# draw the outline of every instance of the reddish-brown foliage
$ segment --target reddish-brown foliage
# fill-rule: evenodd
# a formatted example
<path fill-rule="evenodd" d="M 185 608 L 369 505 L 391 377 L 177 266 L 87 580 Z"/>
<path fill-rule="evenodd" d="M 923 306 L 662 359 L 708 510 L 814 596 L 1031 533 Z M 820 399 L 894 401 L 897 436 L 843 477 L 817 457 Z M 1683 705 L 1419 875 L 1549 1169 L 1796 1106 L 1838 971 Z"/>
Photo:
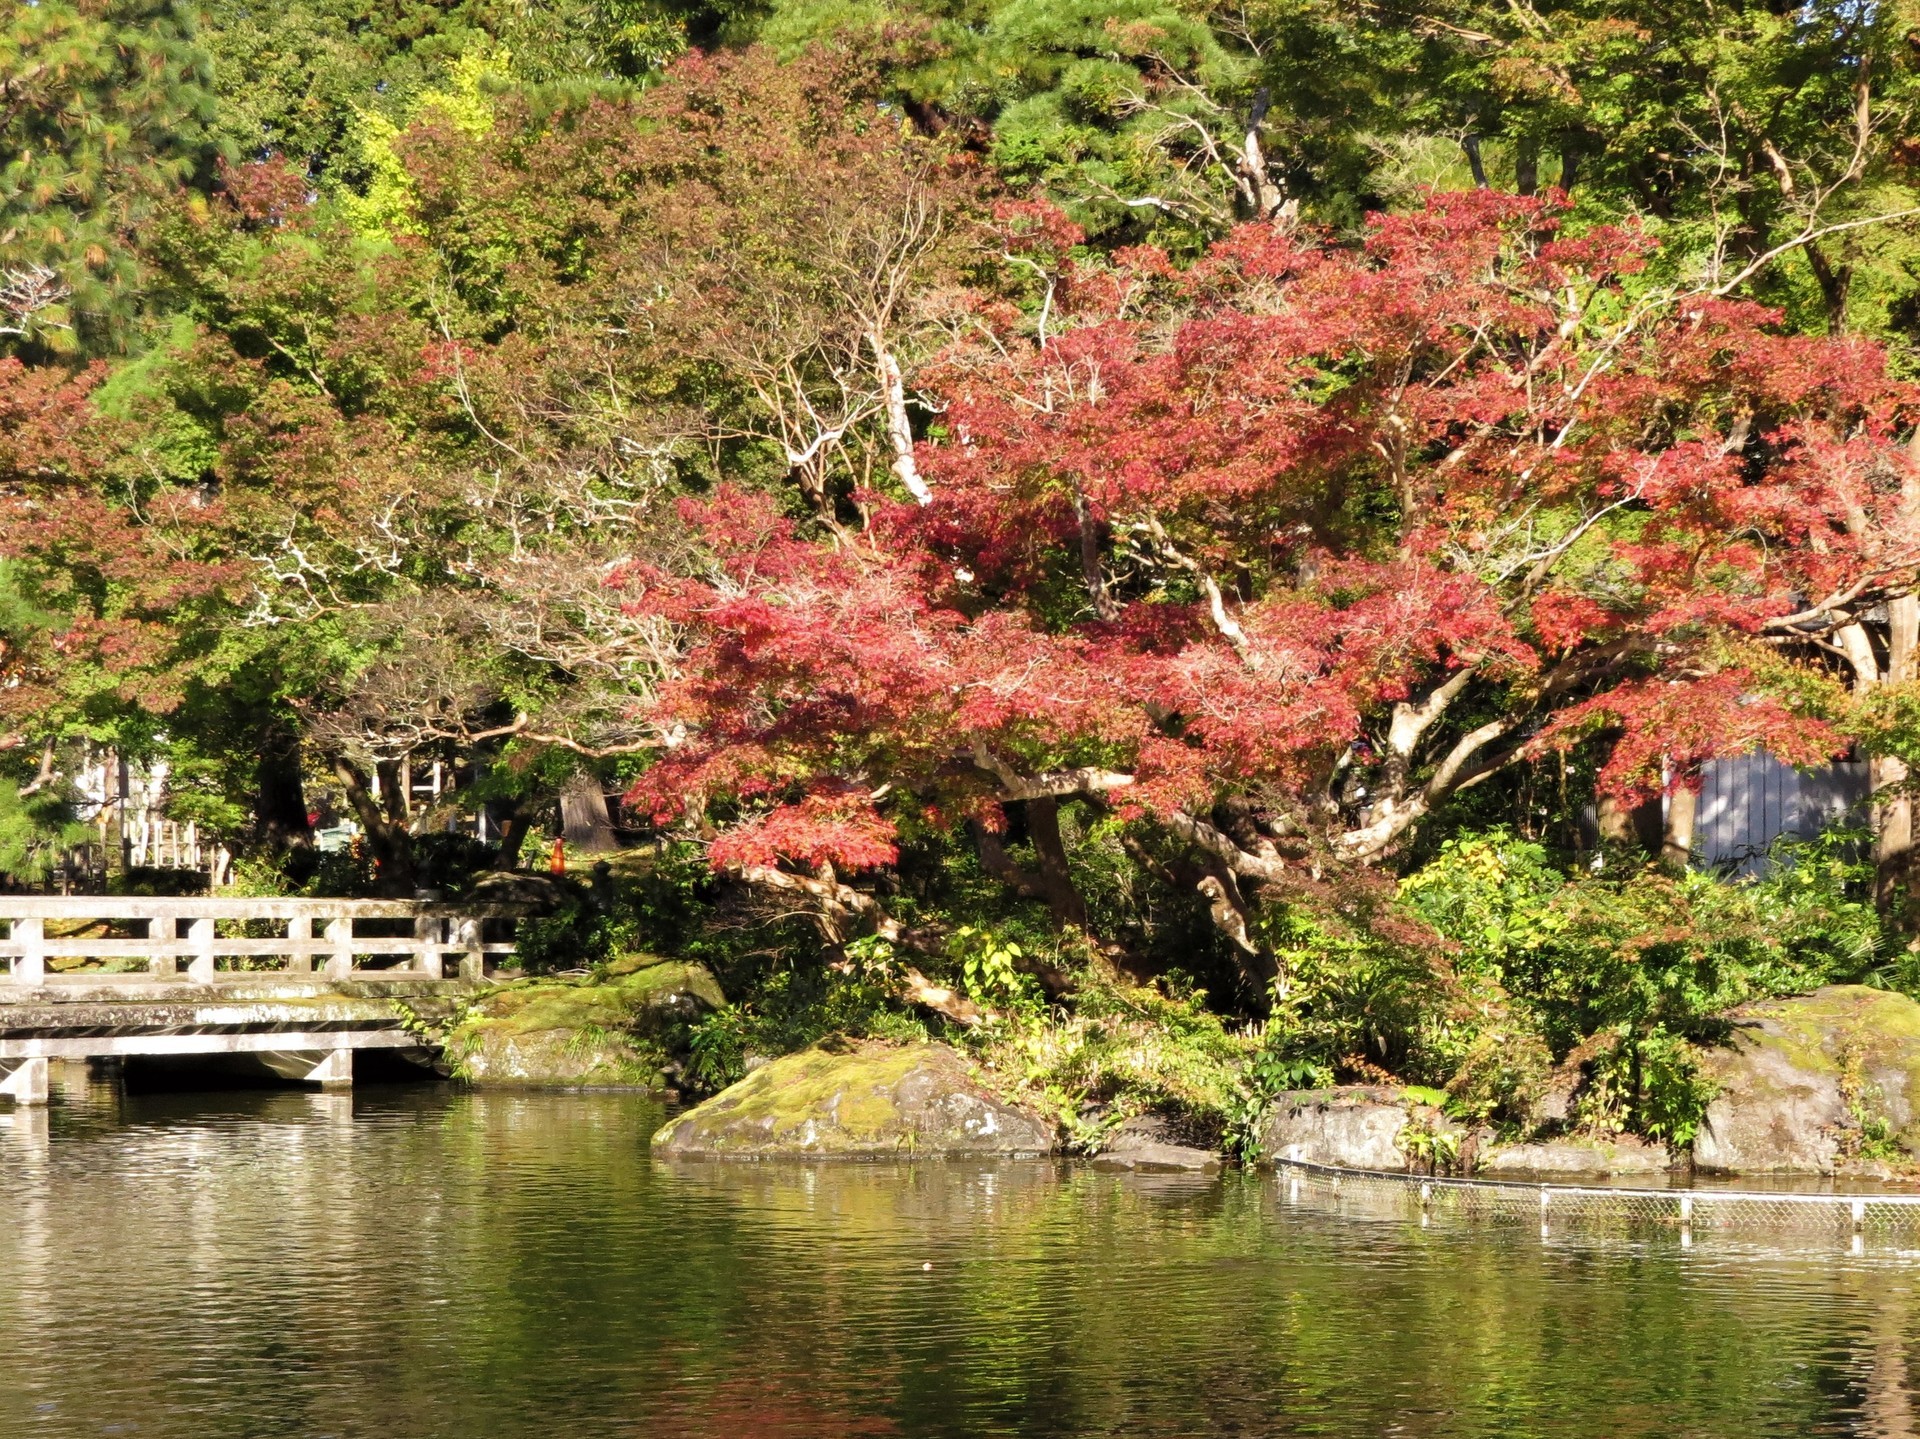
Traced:
<path fill-rule="evenodd" d="M 949 817 L 1040 793 L 1098 793 L 1208 840 L 1217 801 L 1250 799 L 1259 824 L 1234 849 L 1242 866 L 1284 864 L 1289 844 L 1365 860 L 1386 851 L 1432 807 L 1491 772 L 1604 725 L 1622 732 L 1602 781 L 1625 792 L 1681 781 L 1712 756 L 1763 747 L 1802 763 L 1836 751 L 1836 734 L 1790 696 L 1765 693 L 1742 647 L 1793 637 L 1805 616 L 1911 575 L 1920 553 L 1912 459 L 1894 440 L 1913 420 L 1915 396 L 1864 342 L 1785 336 L 1760 306 L 1638 284 L 1649 241 L 1617 229 L 1562 241 L 1548 204 L 1485 193 L 1436 197 L 1422 212 L 1376 220 L 1364 246 L 1348 249 L 1266 226 L 1236 232 L 1186 272 L 1138 251 L 1103 269 L 1076 266 L 1064 221 L 1031 207 L 1005 213 L 1011 243 L 1050 287 L 1039 327 L 995 302 L 937 368 L 942 430 L 918 454 L 934 503 L 885 509 L 862 543 L 805 539 L 739 493 L 687 511 L 703 562 L 689 572 L 629 571 L 630 605 L 681 627 L 686 660 L 649 712 L 680 739 L 634 794 L 661 814 L 720 798 L 758 817 L 714 854 L 864 867 L 883 859 L 889 806 L 930 804 Z"/>

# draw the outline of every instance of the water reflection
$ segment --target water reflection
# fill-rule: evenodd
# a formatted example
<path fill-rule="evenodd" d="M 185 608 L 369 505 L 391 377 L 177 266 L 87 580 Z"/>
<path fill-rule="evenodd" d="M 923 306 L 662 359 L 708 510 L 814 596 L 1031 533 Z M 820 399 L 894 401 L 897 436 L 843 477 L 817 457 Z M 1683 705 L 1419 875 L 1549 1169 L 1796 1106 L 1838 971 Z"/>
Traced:
<path fill-rule="evenodd" d="M 1909 1434 L 1915 1429 L 1916 1258 L 1880 1250 L 1787 1252 L 1703 1235 L 1684 1252 L 1676 1235 L 1602 1236 L 1361 1216 L 1295 1206 L 1273 1181 L 1124 1176 L 1058 1165 L 664 1165 L 645 1153 L 659 1111 L 635 1097 L 392 1092 L 121 1096 L 82 1084 L 49 1113 L 0 1113 L 0 1242 L 0 1435 L 335 1436 L 1133 1435 L 1216 1434 L 1446 1435 Z"/>

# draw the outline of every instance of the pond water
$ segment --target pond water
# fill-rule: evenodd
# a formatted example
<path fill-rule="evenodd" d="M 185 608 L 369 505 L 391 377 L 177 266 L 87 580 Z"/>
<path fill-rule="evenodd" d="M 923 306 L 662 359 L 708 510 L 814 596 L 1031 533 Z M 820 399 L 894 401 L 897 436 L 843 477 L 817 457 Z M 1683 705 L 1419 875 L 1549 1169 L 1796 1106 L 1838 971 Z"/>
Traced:
<path fill-rule="evenodd" d="M 677 1436 L 952 1435 L 1719 1436 L 1912 1433 L 1919 1422 L 1920 1256 L 1677 1241 L 1551 1237 L 1523 1224 L 1418 1226 L 1291 1207 L 1270 1178 L 1175 1181 L 1048 1165 L 663 1165 L 646 1152 L 659 1107 L 632 1096 L 473 1093 L 426 1087 L 334 1096 L 294 1092 L 133 1097 L 74 1088 L 49 1113 L 0 1115 L 0 1436 L 140 1435 L 147 1439 Z"/>

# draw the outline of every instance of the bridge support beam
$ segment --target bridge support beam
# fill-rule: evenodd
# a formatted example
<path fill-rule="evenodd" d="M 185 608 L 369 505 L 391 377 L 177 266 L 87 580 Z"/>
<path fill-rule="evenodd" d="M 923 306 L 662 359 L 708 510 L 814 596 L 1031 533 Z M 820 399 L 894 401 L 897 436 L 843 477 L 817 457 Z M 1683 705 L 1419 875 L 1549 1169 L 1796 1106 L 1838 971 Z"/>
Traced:
<path fill-rule="evenodd" d="M 260 1052 L 260 1059 L 276 1074 L 285 1079 L 320 1085 L 324 1090 L 350 1089 L 353 1082 L 352 1048 L 341 1047 L 329 1050 L 274 1050 Z"/>
<path fill-rule="evenodd" d="M 16 1106 L 37 1106 L 47 1104 L 49 1095 L 49 1061 L 45 1058 L 29 1058 L 15 1061 L 0 1061 L 0 1095 L 11 1096 Z"/>
<path fill-rule="evenodd" d="M 306 1082 L 317 1083 L 324 1089 L 351 1089 L 353 1082 L 353 1053 L 351 1049 L 341 1048 L 334 1050 L 320 1058 L 306 1077 Z"/>

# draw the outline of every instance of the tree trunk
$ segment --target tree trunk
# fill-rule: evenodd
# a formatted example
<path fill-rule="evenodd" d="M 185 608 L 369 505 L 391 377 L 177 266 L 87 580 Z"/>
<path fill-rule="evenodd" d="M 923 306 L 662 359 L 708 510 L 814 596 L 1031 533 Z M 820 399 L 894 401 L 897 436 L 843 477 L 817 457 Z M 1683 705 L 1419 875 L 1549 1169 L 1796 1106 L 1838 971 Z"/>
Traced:
<path fill-rule="evenodd" d="M 916 502 L 922 505 L 931 503 L 933 495 L 918 471 L 914 451 L 914 443 L 902 370 L 880 331 L 876 328 L 868 338 L 874 352 L 878 377 L 883 396 L 889 439 L 894 457 L 890 466 L 893 473 Z"/>
<path fill-rule="evenodd" d="M 577 775 L 563 787 L 560 798 L 563 836 L 569 848 L 588 854 L 611 852 L 619 848 L 600 781 L 592 775 Z"/>
<path fill-rule="evenodd" d="M 410 776 L 403 766 L 404 761 L 376 761 L 375 770 L 377 796 L 387 824 L 405 830 L 411 817 L 408 793 Z"/>
<path fill-rule="evenodd" d="M 1538 192 L 1538 174 L 1539 140 L 1533 136 L 1523 136 L 1517 141 L 1516 156 L 1516 192 L 1523 196 L 1532 196 Z"/>
<path fill-rule="evenodd" d="M 1027 822 L 1038 862 L 1040 883 L 1053 920 L 1059 927 L 1085 930 L 1088 912 L 1071 875 L 1059 825 L 1057 797 L 1033 798 L 1025 802 Z"/>
<path fill-rule="evenodd" d="M 491 864 L 492 869 L 500 872 L 511 871 L 517 867 L 521 851 L 532 826 L 532 815 L 529 807 L 523 802 L 516 801 L 509 807 L 501 820 L 498 846 Z"/>
<path fill-rule="evenodd" d="M 1661 796 L 1657 794 L 1635 805 L 1611 794 L 1595 793 L 1594 808 L 1596 837 L 1600 845 L 1639 849 L 1647 857 L 1658 857 L 1662 852 L 1664 837 L 1664 820 Z M 1624 731 L 1610 727 L 1596 736 L 1598 744 L 1603 746 L 1609 761 Z"/>
<path fill-rule="evenodd" d="M 1872 756 L 1869 765 L 1876 880 L 1876 902 L 1882 914 L 1896 919 L 1905 928 L 1913 923 L 1914 811 L 1912 796 L 1904 791 L 1910 776 L 1907 764 L 1891 756 Z M 1885 684 L 1911 684 L 1920 668 L 1920 597 L 1906 596 L 1888 600 L 1888 639 Z"/>
<path fill-rule="evenodd" d="M 364 832 L 385 888 L 410 889 L 415 876 L 411 838 L 404 824 L 395 824 L 373 794 L 366 776 L 345 756 L 335 755 L 330 764 Z M 392 788 L 390 784 L 388 794 L 391 806 Z"/>
<path fill-rule="evenodd" d="M 1476 188 L 1483 189 L 1489 188 L 1482 156 L 1479 136 L 1470 134 L 1463 138 L 1461 142 L 1469 163 L 1470 171 Z"/>
<path fill-rule="evenodd" d="M 1117 610 L 1112 601 L 1105 583 L 1101 551 L 1100 527 L 1082 494 L 1076 494 L 1075 503 L 1079 530 L 1080 552 L 1083 576 L 1094 611 L 1100 620 L 1109 622 L 1117 618 Z"/>
<path fill-rule="evenodd" d="M 255 826 L 259 841 L 273 854 L 311 849 L 313 842 L 303 785 L 299 735 L 288 726 L 273 725 L 263 737 L 256 771 Z"/>
<path fill-rule="evenodd" d="M 1664 841 L 1664 822 L 1658 797 L 1637 805 L 1629 804 L 1612 795 L 1600 795 L 1595 806 L 1599 839 L 1604 843 L 1625 846 L 1636 846 L 1648 855 L 1656 854 L 1662 849 Z"/>
<path fill-rule="evenodd" d="M 1087 914 L 1084 902 L 1072 880 L 1059 827 L 1057 798 L 1046 797 L 1027 800 L 1020 804 L 1038 863 L 1036 871 L 1022 868 L 1007 851 L 1004 839 L 976 820 L 971 826 L 983 869 L 1023 897 L 1044 901 L 1056 926 L 1086 930 Z"/>
<path fill-rule="evenodd" d="M 1852 266 L 1845 264 L 1836 267 L 1832 265 L 1819 245 L 1809 242 L 1804 247 L 1811 268 L 1821 291 L 1826 312 L 1829 333 L 1838 336 L 1846 333 L 1846 313 L 1852 277 Z"/>
<path fill-rule="evenodd" d="M 1905 922 L 1911 901 L 1911 877 L 1914 853 L 1913 806 L 1911 796 L 1896 791 L 1910 776 L 1906 763 L 1890 756 L 1876 756 L 1869 759 L 1869 784 L 1873 794 L 1872 821 L 1874 833 L 1875 901 L 1882 914 Z"/>
<path fill-rule="evenodd" d="M 1569 134 L 1563 138 L 1561 149 L 1561 171 L 1559 183 L 1561 189 L 1571 196 L 1577 180 L 1580 155 L 1580 143 L 1577 135 Z"/>
<path fill-rule="evenodd" d="M 1698 804 L 1698 790 L 1683 781 L 1694 777 L 1689 776 L 1673 788 L 1668 798 L 1661 850 L 1661 861 L 1668 868 L 1678 873 L 1684 873 L 1691 861 Z"/>
<path fill-rule="evenodd" d="M 1260 136 L 1261 128 L 1270 105 L 1270 92 L 1265 86 L 1256 91 L 1243 137 L 1242 151 L 1239 157 L 1239 188 L 1246 207 L 1254 220 L 1269 220 L 1278 215 L 1285 205 L 1285 194 L 1272 178 Z"/>

